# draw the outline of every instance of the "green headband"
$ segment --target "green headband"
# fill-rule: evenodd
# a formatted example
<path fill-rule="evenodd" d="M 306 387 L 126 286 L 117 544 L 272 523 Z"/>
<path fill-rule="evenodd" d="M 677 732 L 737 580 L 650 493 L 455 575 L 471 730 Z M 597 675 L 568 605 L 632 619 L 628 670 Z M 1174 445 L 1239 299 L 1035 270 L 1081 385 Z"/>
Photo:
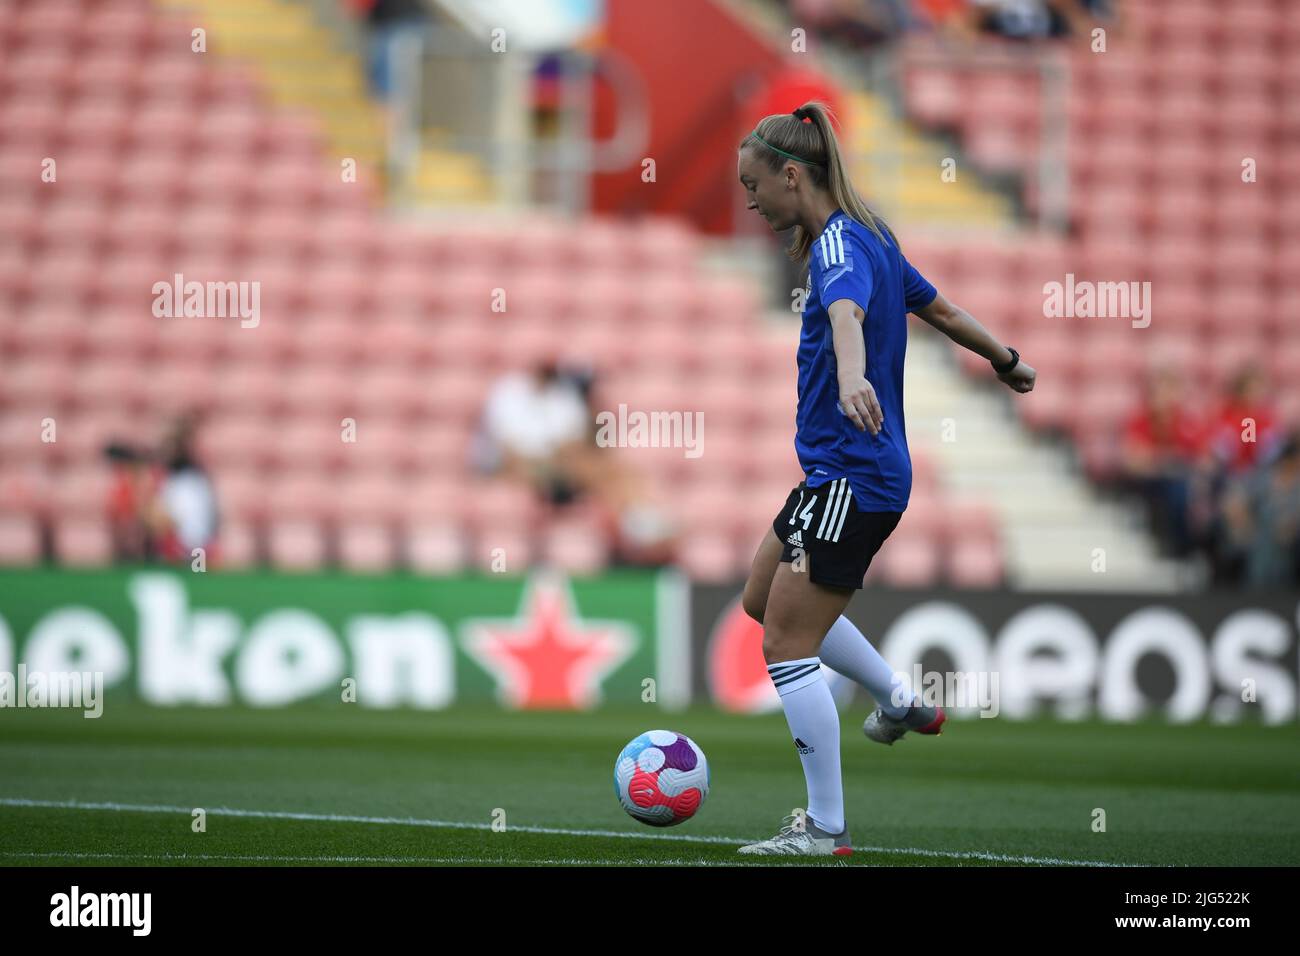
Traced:
<path fill-rule="evenodd" d="M 782 150 L 765 141 L 755 130 L 750 134 L 759 142 L 766 147 L 779 154 L 801 163 L 816 166 L 825 166 L 826 164 L 801 157 Z"/>

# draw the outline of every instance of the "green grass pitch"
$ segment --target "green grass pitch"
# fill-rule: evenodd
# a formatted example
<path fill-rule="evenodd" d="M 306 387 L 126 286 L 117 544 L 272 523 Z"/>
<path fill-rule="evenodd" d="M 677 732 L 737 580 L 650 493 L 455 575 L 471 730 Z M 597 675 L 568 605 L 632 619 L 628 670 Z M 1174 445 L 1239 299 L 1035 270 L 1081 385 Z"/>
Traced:
<path fill-rule="evenodd" d="M 110 699 L 98 721 L 64 710 L 0 710 L 0 865 L 447 865 L 482 864 L 727 865 L 1297 865 L 1300 861 L 1300 728 L 1240 726 L 950 720 L 940 738 L 909 736 L 890 749 L 867 741 L 859 732 L 865 706 L 844 712 L 842 744 L 847 814 L 857 849 L 853 857 L 778 861 L 737 856 L 740 842 L 769 836 L 805 795 L 799 762 L 781 714 L 744 719 L 701 708 L 671 715 L 650 709 L 607 709 L 592 713 L 514 713 L 469 705 L 433 713 L 364 711 L 355 705 L 304 705 L 286 709 L 154 709 Z M 643 826 L 624 815 L 613 794 L 612 765 L 622 746 L 639 732 L 662 727 L 691 735 L 711 760 L 712 790 L 697 818 L 665 831 Z M 192 808 L 206 809 L 206 833 L 192 832 Z M 1105 809 L 1106 831 L 1093 832 L 1094 808 Z M 504 831 L 492 829 L 497 810 L 504 811 Z"/>

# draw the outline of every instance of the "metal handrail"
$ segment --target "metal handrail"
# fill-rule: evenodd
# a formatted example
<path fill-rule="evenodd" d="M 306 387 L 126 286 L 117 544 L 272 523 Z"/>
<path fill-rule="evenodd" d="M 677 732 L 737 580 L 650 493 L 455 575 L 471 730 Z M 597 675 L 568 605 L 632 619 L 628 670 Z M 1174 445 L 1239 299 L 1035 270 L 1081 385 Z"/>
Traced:
<path fill-rule="evenodd" d="M 558 50 L 551 53 L 560 63 L 562 134 L 554 143 L 531 136 L 476 135 L 453 129 L 442 140 L 451 150 L 480 156 L 491 169 L 564 174 L 565 205 L 576 210 L 582 207 L 587 193 L 585 179 L 592 174 L 622 170 L 642 158 L 649 142 L 648 96 L 644 80 L 620 52 L 602 49 L 595 55 L 576 50 Z M 500 70 L 521 69 L 530 74 L 538 61 L 538 53 L 494 53 L 480 41 L 467 42 L 464 34 L 449 35 L 431 27 L 414 53 L 419 59 L 414 68 L 422 78 L 432 61 L 440 58 L 470 58 L 483 73 L 483 82 L 498 91 L 505 79 Z M 617 105 L 615 130 L 607 137 L 596 141 L 591 136 L 594 85 L 598 75 L 610 85 Z M 416 123 L 416 111 L 408 101 L 401 113 Z"/>

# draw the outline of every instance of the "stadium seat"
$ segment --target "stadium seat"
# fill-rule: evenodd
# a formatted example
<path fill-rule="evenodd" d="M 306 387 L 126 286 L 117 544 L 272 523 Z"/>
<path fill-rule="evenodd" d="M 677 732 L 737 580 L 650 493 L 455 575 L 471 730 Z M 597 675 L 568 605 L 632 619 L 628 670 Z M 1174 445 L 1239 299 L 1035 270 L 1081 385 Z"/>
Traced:
<path fill-rule="evenodd" d="M 278 518 L 270 523 L 268 533 L 268 549 L 271 562 L 277 568 L 290 571 L 313 570 L 321 567 L 326 561 L 326 544 L 321 526 L 315 520 L 287 520 Z"/>
<path fill-rule="evenodd" d="M 55 553 L 61 563 L 70 566 L 93 566 L 106 564 L 112 556 L 112 547 L 108 526 L 103 518 L 68 517 L 57 520 L 55 528 Z"/>
<path fill-rule="evenodd" d="M 0 564 L 30 565 L 36 563 L 41 557 L 41 547 L 39 529 L 32 514 L 17 514 L 0 512 Z"/>
<path fill-rule="evenodd" d="M 395 563 L 394 541 L 388 526 L 380 524 L 348 522 L 339 531 L 339 554 L 340 562 L 344 568 L 356 571 L 374 572 L 389 570 Z"/>
<path fill-rule="evenodd" d="M 432 523 L 407 525 L 405 549 L 406 563 L 415 571 L 432 575 L 454 573 L 462 569 L 466 561 L 464 532 L 454 524 L 444 521 Z"/>

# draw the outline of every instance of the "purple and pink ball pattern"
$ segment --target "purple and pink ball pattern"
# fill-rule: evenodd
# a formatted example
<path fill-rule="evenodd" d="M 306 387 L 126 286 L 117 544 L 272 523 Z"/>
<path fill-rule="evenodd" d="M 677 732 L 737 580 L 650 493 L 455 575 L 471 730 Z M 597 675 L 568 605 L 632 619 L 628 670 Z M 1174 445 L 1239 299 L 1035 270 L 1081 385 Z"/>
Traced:
<path fill-rule="evenodd" d="M 672 731 L 652 730 L 638 736 L 625 747 L 616 761 L 614 778 L 615 792 L 625 811 L 638 820 L 653 826 L 672 826 L 687 820 L 697 812 L 709 791 L 709 769 L 703 752 L 690 738 Z"/>

